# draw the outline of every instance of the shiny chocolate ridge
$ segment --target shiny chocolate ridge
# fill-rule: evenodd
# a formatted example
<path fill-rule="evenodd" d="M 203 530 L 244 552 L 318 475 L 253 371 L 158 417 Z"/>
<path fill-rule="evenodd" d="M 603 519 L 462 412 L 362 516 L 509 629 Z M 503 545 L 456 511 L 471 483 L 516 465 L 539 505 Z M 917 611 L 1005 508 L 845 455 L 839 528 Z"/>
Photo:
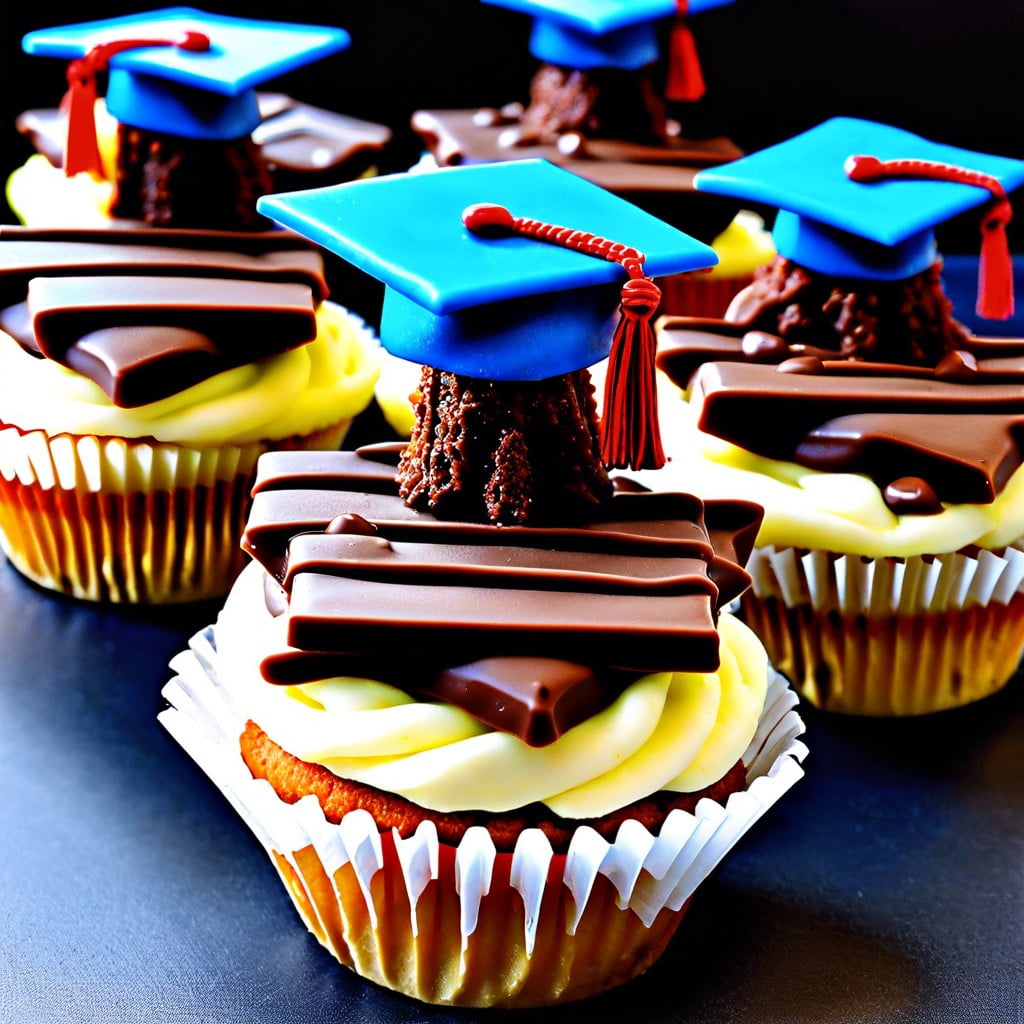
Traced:
<path fill-rule="evenodd" d="M 300 346 L 316 338 L 316 307 L 327 293 L 320 254 L 283 232 L 250 233 L 148 229 L 130 230 L 38 230 L 6 227 L 0 230 L 0 326 L 31 354 L 55 360 L 96 382 L 117 406 L 133 407 L 165 398 L 225 370 Z"/>
<path fill-rule="evenodd" d="M 934 367 L 842 359 L 837 354 L 752 328 L 753 317 L 738 321 L 667 316 L 658 323 L 660 369 L 700 403 L 699 428 L 753 453 L 822 471 L 857 473 L 871 478 L 895 512 L 926 514 L 938 511 L 938 503 L 991 503 L 1022 462 L 1021 441 L 1024 436 L 1024 339 L 989 339 L 965 334 L 960 347 L 942 356 Z"/>
<path fill-rule="evenodd" d="M 529 742 L 548 742 L 605 706 L 631 677 L 656 671 L 714 671 L 719 665 L 717 613 L 750 583 L 742 568 L 761 522 L 761 508 L 745 502 L 708 503 L 682 493 L 620 492 L 572 527 L 499 527 L 472 522 L 442 521 L 408 507 L 399 496 L 391 462 L 397 447 L 364 452 L 276 452 L 261 458 L 243 546 L 279 584 L 287 603 L 287 647 L 266 657 L 261 668 L 269 682 L 295 683 L 340 675 L 365 675 L 457 704 L 495 728 L 515 733 Z M 278 594 L 270 610 L 280 610 Z"/>

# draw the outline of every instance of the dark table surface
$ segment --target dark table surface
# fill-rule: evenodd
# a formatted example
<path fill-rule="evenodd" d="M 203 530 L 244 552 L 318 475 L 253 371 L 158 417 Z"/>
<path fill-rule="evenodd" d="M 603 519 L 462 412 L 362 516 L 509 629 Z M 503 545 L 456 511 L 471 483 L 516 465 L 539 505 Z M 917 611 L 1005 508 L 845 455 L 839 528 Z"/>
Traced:
<path fill-rule="evenodd" d="M 2 562 L 0 577 L 0 1022 L 52 1022 L 388 1022 L 477 1020 L 488 1013 L 429 1008 L 368 985 L 335 963 L 301 924 L 268 859 L 226 802 L 156 721 L 168 659 L 214 616 L 216 605 L 139 610 L 89 606 L 39 591 Z M 875 721 L 828 717 L 804 708 L 810 754 L 804 779 L 754 828 L 698 892 L 679 932 L 660 962 L 640 980 L 581 1006 L 587 1020 L 673 1022 L 1012 1024 L 1024 1020 L 1024 685 L 1018 678 L 1001 694 L 970 708 L 913 721 Z M 568 1019 L 565 1008 L 531 1012 L 535 1021 Z"/>

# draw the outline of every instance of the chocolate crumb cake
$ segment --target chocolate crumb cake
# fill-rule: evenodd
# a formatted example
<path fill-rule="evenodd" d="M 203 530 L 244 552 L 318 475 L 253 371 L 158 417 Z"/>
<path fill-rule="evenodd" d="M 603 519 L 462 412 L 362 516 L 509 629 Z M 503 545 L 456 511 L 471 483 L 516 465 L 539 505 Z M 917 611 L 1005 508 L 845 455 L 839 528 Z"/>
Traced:
<path fill-rule="evenodd" d="M 625 345 L 621 403 L 610 415 L 645 433 L 649 423 L 628 407 L 653 380 L 653 348 L 640 325 L 655 304 L 646 271 L 700 265 L 707 248 L 572 175 L 544 163 L 523 162 L 375 180 L 264 200 L 265 211 L 352 259 L 387 282 L 382 335 L 394 349 L 410 345 L 427 367 L 413 442 L 332 453 L 275 453 L 261 460 L 243 545 L 253 559 L 233 588 L 215 625 L 177 660 L 163 720 L 260 834 L 307 925 L 338 960 L 373 981 L 428 1002 L 478 1006 L 528 1006 L 585 998 L 634 977 L 660 956 L 695 888 L 747 827 L 799 776 L 801 725 L 754 635 L 722 609 L 749 583 L 743 565 L 761 519 L 758 505 L 613 485 L 606 462 L 644 462 L 653 441 L 608 445 L 608 415 L 598 424 L 585 366 Z M 503 203 L 608 231 L 602 237 L 511 215 Z M 623 320 L 611 338 L 609 282 L 619 283 Z M 626 232 L 642 251 L 607 241 Z"/>

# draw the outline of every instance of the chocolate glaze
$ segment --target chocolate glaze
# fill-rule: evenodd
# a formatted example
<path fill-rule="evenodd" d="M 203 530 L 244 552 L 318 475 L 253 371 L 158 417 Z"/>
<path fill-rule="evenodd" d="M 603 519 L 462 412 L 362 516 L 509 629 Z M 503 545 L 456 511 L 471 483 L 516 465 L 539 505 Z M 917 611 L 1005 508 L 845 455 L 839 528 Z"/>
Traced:
<path fill-rule="evenodd" d="M 736 559 L 745 559 L 760 524 L 761 509 L 744 502 L 717 502 L 707 511 L 693 495 L 621 491 L 572 526 L 538 528 L 441 521 L 406 506 L 389 474 L 395 447 L 368 451 L 272 453 L 261 459 L 244 546 L 282 586 L 270 588 L 275 611 L 282 592 L 287 599 L 287 647 L 265 659 L 262 672 L 270 682 L 292 683 L 340 675 L 366 675 L 459 704 L 487 723 L 533 742 L 548 742 L 607 704 L 629 679 L 646 672 L 671 670 L 712 671 L 718 666 L 717 611 L 750 582 Z"/>
<path fill-rule="evenodd" d="M 319 255 L 278 232 L 255 235 L 216 232 L 32 230 L 4 228 L 0 238 L 0 326 L 31 353 L 57 361 L 96 382 L 117 406 L 132 407 L 164 398 L 224 370 L 302 345 L 316 337 L 315 307 L 326 292 Z"/>
<path fill-rule="evenodd" d="M 900 314 L 906 339 L 885 348 L 906 357 L 916 353 L 922 358 L 904 363 L 890 359 L 838 358 L 833 329 L 785 331 L 786 325 L 804 321 L 802 306 L 782 308 L 785 301 L 796 300 L 786 287 L 764 299 L 764 288 L 751 286 L 734 306 L 731 320 L 666 317 L 659 324 L 659 365 L 678 386 L 692 389 L 702 402 L 699 427 L 755 453 L 821 470 L 867 474 L 879 487 L 892 508 L 899 513 L 931 514 L 942 509 L 940 503 L 987 503 L 992 501 L 1022 462 L 1021 443 L 1024 427 L 1024 340 L 975 338 L 953 321 L 945 323 Z M 925 285 L 938 289 L 937 279 L 929 271 L 907 286 L 907 294 L 920 295 Z M 877 321 L 874 338 L 898 336 L 899 323 Z M 931 310 L 949 307 L 942 295 L 923 303 Z M 915 337 L 915 327 L 921 327 L 926 341 Z M 932 364 L 922 357 L 930 351 Z"/>

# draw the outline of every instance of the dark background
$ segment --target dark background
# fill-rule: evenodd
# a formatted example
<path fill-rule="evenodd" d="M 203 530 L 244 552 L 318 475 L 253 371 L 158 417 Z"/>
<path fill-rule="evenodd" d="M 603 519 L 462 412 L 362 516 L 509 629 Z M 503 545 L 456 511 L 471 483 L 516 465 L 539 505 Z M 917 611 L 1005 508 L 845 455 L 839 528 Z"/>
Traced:
<path fill-rule="evenodd" d="M 1024 157 L 1024 4 L 1013 0 L 796 0 L 789 2 L 740 0 L 691 19 L 709 91 L 702 101 L 674 111 L 691 137 L 725 133 L 748 152 L 778 141 L 836 114 L 883 120 L 941 141 L 1004 155 Z M 417 159 L 421 147 L 407 124 L 418 107 L 498 105 L 525 97 L 534 62 L 527 49 L 529 18 L 473 0 L 378 0 L 331 5 L 307 2 L 281 4 L 224 2 L 209 7 L 225 14 L 314 22 L 333 20 L 353 35 L 350 49 L 267 84 L 302 100 L 391 126 L 396 135 L 381 164 L 383 170 L 402 170 Z M 25 107 L 54 106 L 64 91 L 63 61 L 23 56 L 19 42 L 24 32 L 45 26 L 124 13 L 147 6 L 97 0 L 86 7 L 44 0 L 28 3 L 0 2 L 0 39 L 3 49 L 2 171 L 21 163 L 32 150 L 13 128 L 14 117 Z M 970 249 L 955 236 L 945 249 Z"/>

